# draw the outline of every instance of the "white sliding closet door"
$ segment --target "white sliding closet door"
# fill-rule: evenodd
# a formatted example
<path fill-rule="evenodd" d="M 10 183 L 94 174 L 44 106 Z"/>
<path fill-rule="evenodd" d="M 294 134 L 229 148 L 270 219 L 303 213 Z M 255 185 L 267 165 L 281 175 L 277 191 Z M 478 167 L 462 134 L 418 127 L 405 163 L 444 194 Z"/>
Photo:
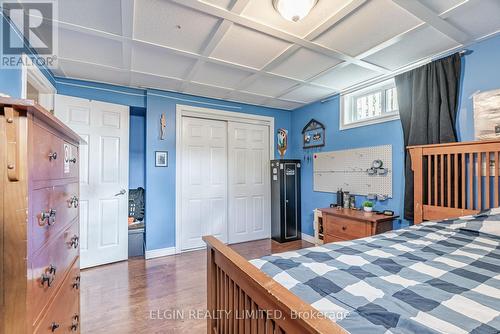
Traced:
<path fill-rule="evenodd" d="M 181 183 L 182 181 L 181 246 L 183 251 L 206 246 L 200 237 L 204 235 L 214 235 L 222 241 L 227 243 L 227 122 L 199 118 L 183 117 L 182 124 Z"/>
<path fill-rule="evenodd" d="M 233 122 L 229 122 L 228 126 L 229 140 L 229 169 L 228 173 L 229 185 L 229 243 L 234 243 L 269 238 L 271 233 L 270 184 L 270 161 L 269 126 Z"/>

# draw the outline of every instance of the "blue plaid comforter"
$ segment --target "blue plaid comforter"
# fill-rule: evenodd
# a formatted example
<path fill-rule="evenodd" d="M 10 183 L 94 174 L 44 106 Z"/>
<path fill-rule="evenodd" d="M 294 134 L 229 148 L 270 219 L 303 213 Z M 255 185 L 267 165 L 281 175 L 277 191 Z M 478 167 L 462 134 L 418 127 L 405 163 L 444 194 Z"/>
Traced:
<path fill-rule="evenodd" d="M 341 242 L 290 252 L 276 254 L 251 261 L 252 263 L 320 312 L 335 321 L 350 333 L 372 334 L 379 333 L 500 333 L 500 237 L 463 228 L 471 222 L 495 221 L 500 225 L 500 215 L 482 215 L 438 222 L 426 222 L 416 226 L 350 242 Z"/>

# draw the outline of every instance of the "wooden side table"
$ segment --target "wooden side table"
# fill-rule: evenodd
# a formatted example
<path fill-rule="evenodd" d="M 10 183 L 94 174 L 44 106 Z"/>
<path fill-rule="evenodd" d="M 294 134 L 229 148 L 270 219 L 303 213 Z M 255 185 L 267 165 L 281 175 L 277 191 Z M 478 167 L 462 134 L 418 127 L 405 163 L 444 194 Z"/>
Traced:
<path fill-rule="evenodd" d="M 371 236 L 392 230 L 392 222 L 399 217 L 397 216 L 387 216 L 382 214 L 370 213 L 358 210 L 339 208 L 327 208 L 323 209 L 319 209 L 322 211 L 323 221 L 324 243 L 339 241 L 346 241 Z"/>

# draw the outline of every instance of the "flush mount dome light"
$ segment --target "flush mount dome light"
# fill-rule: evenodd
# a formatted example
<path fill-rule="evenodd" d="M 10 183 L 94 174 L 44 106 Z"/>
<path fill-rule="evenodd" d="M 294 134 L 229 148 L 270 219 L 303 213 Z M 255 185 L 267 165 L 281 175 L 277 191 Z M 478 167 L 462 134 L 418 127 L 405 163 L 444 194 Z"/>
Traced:
<path fill-rule="evenodd" d="M 319 0 L 273 0 L 273 4 L 275 8 L 280 14 L 281 16 L 290 21 L 296 22 L 302 19 L 309 14 L 312 9 L 316 4 Z"/>

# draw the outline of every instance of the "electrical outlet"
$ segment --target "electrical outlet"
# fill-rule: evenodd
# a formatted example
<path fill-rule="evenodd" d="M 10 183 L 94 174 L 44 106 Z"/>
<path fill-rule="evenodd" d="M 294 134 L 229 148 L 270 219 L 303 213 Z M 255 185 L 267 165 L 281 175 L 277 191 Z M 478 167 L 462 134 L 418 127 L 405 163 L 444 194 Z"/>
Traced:
<path fill-rule="evenodd" d="M 495 128 L 495 134 L 500 134 L 500 125 L 496 125 Z"/>

